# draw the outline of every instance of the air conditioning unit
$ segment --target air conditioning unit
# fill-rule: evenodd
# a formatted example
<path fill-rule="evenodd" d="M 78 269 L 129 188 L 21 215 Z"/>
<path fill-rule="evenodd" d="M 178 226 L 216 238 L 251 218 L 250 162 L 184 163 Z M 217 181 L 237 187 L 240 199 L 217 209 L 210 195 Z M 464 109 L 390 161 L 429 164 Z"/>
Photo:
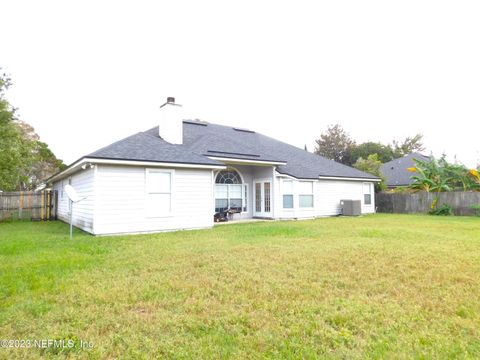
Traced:
<path fill-rule="evenodd" d="M 341 200 L 340 202 L 342 210 L 342 215 L 347 216 L 357 216 L 361 215 L 361 200 Z"/>

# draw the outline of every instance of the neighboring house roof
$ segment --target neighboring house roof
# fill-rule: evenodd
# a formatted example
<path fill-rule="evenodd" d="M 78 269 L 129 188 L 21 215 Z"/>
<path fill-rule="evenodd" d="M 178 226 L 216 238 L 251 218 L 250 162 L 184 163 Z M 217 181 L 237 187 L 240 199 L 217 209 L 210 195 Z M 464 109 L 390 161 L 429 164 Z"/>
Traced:
<path fill-rule="evenodd" d="M 415 174 L 407 170 L 407 169 L 411 167 L 415 167 L 414 159 L 422 161 L 429 161 L 430 157 L 423 155 L 419 153 L 412 153 L 401 158 L 395 159 L 382 165 L 381 172 L 385 178 L 388 187 L 405 186 L 409 185 L 414 181 L 410 178 Z"/>

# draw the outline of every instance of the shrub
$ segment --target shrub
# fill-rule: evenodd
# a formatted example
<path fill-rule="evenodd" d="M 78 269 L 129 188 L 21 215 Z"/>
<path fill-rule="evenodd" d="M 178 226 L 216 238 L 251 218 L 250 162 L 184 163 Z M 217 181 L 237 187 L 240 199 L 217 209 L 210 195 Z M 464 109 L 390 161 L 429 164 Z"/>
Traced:
<path fill-rule="evenodd" d="M 435 215 L 450 216 L 454 215 L 453 210 L 451 206 L 445 203 L 440 207 L 439 208 L 430 210 L 429 213 L 431 215 Z"/>

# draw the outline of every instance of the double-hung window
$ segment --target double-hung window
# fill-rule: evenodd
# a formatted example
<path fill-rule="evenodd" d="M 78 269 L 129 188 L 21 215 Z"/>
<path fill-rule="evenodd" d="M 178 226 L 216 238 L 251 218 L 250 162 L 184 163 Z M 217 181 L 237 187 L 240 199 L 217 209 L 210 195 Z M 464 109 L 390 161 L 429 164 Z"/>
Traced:
<path fill-rule="evenodd" d="M 293 184 L 293 180 L 283 180 L 282 188 L 283 200 L 283 208 L 286 209 L 292 209 L 294 206 Z"/>
<path fill-rule="evenodd" d="M 167 216 L 172 213 L 172 194 L 173 170 L 147 169 L 146 172 L 146 209 L 148 217 L 158 217 Z"/>
<path fill-rule="evenodd" d="M 364 202 L 364 205 L 371 205 L 372 203 L 372 188 L 371 183 L 363 183 Z"/>
<path fill-rule="evenodd" d="M 313 182 L 309 181 L 300 181 L 299 184 L 299 207 L 302 208 L 313 208 L 314 206 L 313 186 Z"/>

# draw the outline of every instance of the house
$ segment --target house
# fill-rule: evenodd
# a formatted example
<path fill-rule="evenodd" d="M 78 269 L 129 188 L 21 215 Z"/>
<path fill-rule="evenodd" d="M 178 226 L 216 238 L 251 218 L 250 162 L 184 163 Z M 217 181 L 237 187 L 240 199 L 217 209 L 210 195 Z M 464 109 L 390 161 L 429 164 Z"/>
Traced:
<path fill-rule="evenodd" d="M 430 157 L 417 153 L 412 153 L 401 158 L 395 159 L 382 165 L 381 172 L 385 179 L 385 182 L 388 188 L 392 188 L 406 186 L 410 185 L 413 181 L 412 176 L 416 174 L 411 172 L 406 169 L 416 166 L 414 159 L 421 161 L 430 161 Z"/>
<path fill-rule="evenodd" d="M 345 199 L 361 200 L 362 214 L 375 212 L 374 183 L 380 179 L 368 174 L 247 129 L 217 125 L 200 121 L 183 120 L 181 106 L 175 103 L 174 98 L 169 98 L 161 108 L 159 126 L 133 135 L 82 157 L 64 170 L 48 180 L 58 192 L 58 217 L 67 221 L 72 206 L 65 193 L 64 186 L 70 183 L 84 200 L 73 205 L 73 222 L 75 226 L 96 235 L 166 231 L 184 229 L 207 228 L 213 225 L 214 213 L 230 209 L 234 212 L 233 219 L 265 218 L 270 219 L 298 219 L 341 214 L 340 200 Z"/>

